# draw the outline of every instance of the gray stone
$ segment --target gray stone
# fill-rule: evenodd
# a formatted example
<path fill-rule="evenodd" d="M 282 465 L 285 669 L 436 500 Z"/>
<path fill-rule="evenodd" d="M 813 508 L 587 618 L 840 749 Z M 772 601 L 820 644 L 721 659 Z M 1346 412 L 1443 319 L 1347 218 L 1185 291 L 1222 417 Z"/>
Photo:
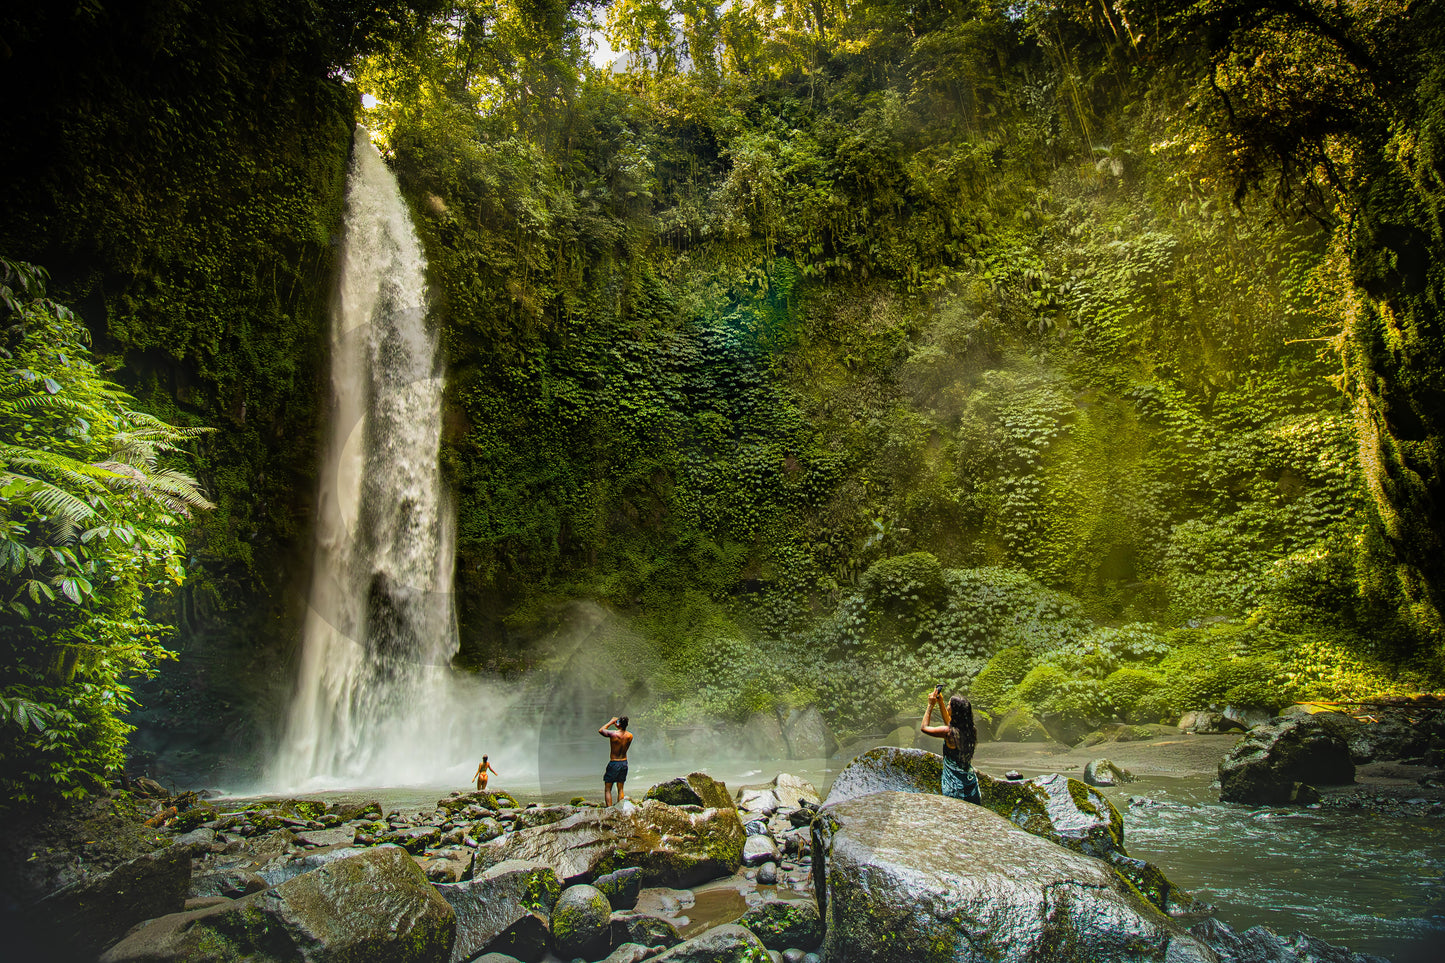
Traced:
<path fill-rule="evenodd" d="M 560 956 L 593 959 L 606 952 L 611 928 L 611 908 L 606 896 L 592 885 L 578 884 L 564 890 L 553 909 L 551 917 L 551 932 L 554 951 Z"/>
<path fill-rule="evenodd" d="M 792 900 L 770 899 L 748 910 L 737 922 L 755 934 L 764 945 L 770 949 L 782 951 L 790 948 L 811 949 L 823 941 L 823 927 L 816 903 L 811 900 Z"/>
<path fill-rule="evenodd" d="M 1086 960 L 1096 963 L 1131 963 L 1185 959 L 1211 960 L 1213 954 L 1129 886 L 1109 865 L 1027 833 L 988 809 L 945 797 L 921 793 L 887 792 L 828 805 L 813 826 L 820 838 L 813 863 L 828 960 L 877 961 L 944 959 L 962 963 L 1002 960 Z"/>
<path fill-rule="evenodd" d="M 682 941 L 681 937 L 674 925 L 668 920 L 647 914 L 632 912 L 614 912 L 611 917 L 611 939 L 614 944 L 630 943 L 653 947 L 671 947 Z"/>
<path fill-rule="evenodd" d="M 416 857 L 418 863 L 422 868 L 428 879 L 435 883 L 455 883 L 471 878 L 474 855 L 469 849 L 457 847 L 435 851 L 428 851 L 424 856 Z"/>
<path fill-rule="evenodd" d="M 744 830 L 735 809 L 683 809 L 648 799 L 639 806 L 586 809 L 556 823 L 510 833 L 478 848 L 473 872 L 510 859 L 532 860 L 552 866 L 564 884 L 591 879 L 624 867 L 636 866 L 643 871 L 643 886 L 689 886 L 735 872 L 741 864 Z"/>
<path fill-rule="evenodd" d="M 1134 781 L 1135 777 L 1132 773 L 1118 766 L 1106 758 L 1093 759 L 1086 764 L 1083 773 L 1083 781 L 1088 785 L 1107 788 Z"/>
<path fill-rule="evenodd" d="M 737 803 L 739 809 L 750 814 L 760 814 L 764 816 L 770 816 L 780 808 L 777 798 L 770 789 L 741 789 L 738 794 Z"/>
<path fill-rule="evenodd" d="M 35 908 L 34 912 L 47 926 L 81 955 L 93 957 L 143 920 L 181 911 L 190 889 L 192 862 L 190 850 L 187 846 L 173 846 L 123 863 L 104 875 L 78 881 L 45 898 Z"/>
<path fill-rule="evenodd" d="M 514 825 L 514 829 L 524 829 L 547 825 L 560 821 L 578 812 L 578 807 L 563 805 L 543 807 L 533 807 L 523 810 L 517 814 Z"/>
<path fill-rule="evenodd" d="M 634 943 L 623 943 L 615 948 L 601 963 L 639 963 L 652 957 L 654 952 L 651 948 Z"/>
<path fill-rule="evenodd" d="M 500 821 L 493 817 L 485 817 L 472 825 L 469 835 L 478 843 L 484 843 L 503 835 L 505 830 Z"/>
<path fill-rule="evenodd" d="M 323 847 L 351 844 L 354 840 L 354 830 L 346 827 L 317 830 L 309 830 L 297 835 L 295 839 L 297 843 L 304 846 Z"/>
<path fill-rule="evenodd" d="M 770 963 L 767 950 L 754 934 L 742 926 L 729 924 L 711 929 L 700 935 L 677 945 L 653 959 L 661 963 Z"/>
<path fill-rule="evenodd" d="M 793 710 L 783 728 L 791 759 L 830 758 L 838 747 L 837 740 L 816 706 L 810 706 L 801 710 Z"/>
<path fill-rule="evenodd" d="M 553 870 L 543 863 L 511 861 L 495 865 L 464 883 L 436 885 L 437 891 L 453 909 L 456 919 L 456 939 L 451 958 L 454 963 L 469 959 L 479 952 L 493 948 L 511 953 L 523 945 L 534 948 L 538 958 L 545 950 L 548 931 L 545 922 L 561 892 L 561 884 Z M 525 947 L 521 953 L 532 954 Z"/>
<path fill-rule="evenodd" d="M 778 868 L 775 862 L 770 861 L 764 863 L 759 867 L 757 877 L 757 882 L 762 885 L 775 885 L 778 880 Z"/>
<path fill-rule="evenodd" d="M 451 955 L 455 916 L 445 900 L 432 888 L 412 859 L 398 847 L 384 846 L 333 862 L 267 890 L 212 908 L 160 917 L 132 931 L 101 958 L 104 963 L 208 963 L 243 959 L 257 963 L 304 960 L 316 963 L 365 959 L 395 963 L 445 963 Z"/>
<path fill-rule="evenodd" d="M 1225 721 L 1242 730 L 1248 730 L 1271 721 L 1272 715 L 1269 711 L 1253 707 L 1226 705 L 1221 714 Z"/>
<path fill-rule="evenodd" d="M 1236 745 L 1219 765 L 1220 797 L 1222 801 L 1252 804 L 1283 804 L 1291 801 L 1295 784 L 1332 785 L 1353 783 L 1355 770 L 1349 747 L 1342 738 L 1311 717 L 1296 717 L 1253 729 Z"/>
<path fill-rule="evenodd" d="M 743 849 L 742 860 L 744 865 L 751 866 L 757 866 L 767 862 L 774 862 L 780 858 L 780 854 L 772 837 L 767 835 L 751 835 L 746 838 Z"/>
<path fill-rule="evenodd" d="M 496 952 L 489 952 L 473 959 L 470 963 L 524 963 L 516 957 L 502 953 Z"/>
<path fill-rule="evenodd" d="M 642 886 L 642 872 L 639 868 L 629 867 L 599 877 L 592 882 L 608 899 L 613 910 L 630 910 L 636 906 Z"/>

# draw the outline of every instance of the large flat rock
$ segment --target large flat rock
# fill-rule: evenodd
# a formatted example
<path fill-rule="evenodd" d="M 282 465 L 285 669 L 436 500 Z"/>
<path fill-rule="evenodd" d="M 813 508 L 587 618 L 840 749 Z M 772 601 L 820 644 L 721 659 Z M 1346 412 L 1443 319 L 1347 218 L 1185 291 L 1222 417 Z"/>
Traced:
<path fill-rule="evenodd" d="M 1032 835 L 987 809 L 934 794 L 888 791 L 832 803 L 814 821 L 816 891 L 826 930 L 826 958 L 854 963 L 1046 963 L 1139 963 L 1143 961 L 1215 963 L 1216 955 L 1146 900 L 1105 863 Z"/>

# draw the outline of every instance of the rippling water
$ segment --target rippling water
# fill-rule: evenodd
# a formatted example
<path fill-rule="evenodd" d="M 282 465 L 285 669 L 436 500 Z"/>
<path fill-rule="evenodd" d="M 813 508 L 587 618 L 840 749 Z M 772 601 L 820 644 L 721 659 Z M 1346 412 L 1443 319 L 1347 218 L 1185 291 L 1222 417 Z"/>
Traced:
<path fill-rule="evenodd" d="M 1327 810 L 1285 809 L 1256 810 L 1220 803 L 1208 777 L 1144 780 L 1107 793 L 1125 814 L 1126 845 L 1131 855 L 1156 863 L 1179 885 L 1217 907 L 1219 918 L 1239 930 L 1259 923 L 1284 934 L 1298 929 L 1318 938 L 1404 963 L 1445 959 L 1445 820 L 1392 818 Z M 1148 799 L 1151 804 L 1128 806 L 1129 797 Z"/>

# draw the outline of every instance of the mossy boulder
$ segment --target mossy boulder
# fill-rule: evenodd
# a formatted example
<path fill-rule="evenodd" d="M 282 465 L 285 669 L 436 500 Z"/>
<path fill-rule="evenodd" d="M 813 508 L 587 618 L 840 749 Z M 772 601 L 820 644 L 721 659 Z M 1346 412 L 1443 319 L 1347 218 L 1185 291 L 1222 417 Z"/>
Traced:
<path fill-rule="evenodd" d="M 683 941 L 674 925 L 666 919 L 636 912 L 616 911 L 611 916 L 612 923 L 611 940 L 614 946 L 629 943 L 651 947 L 671 947 Z"/>
<path fill-rule="evenodd" d="M 330 863 L 273 888 L 231 902 L 199 910 L 160 917 L 128 934 L 102 957 L 103 963 L 170 963 L 220 963 L 243 959 L 257 963 L 301 960 L 326 961 L 363 960 L 391 963 L 448 963 L 455 935 L 455 913 L 403 849 L 388 846 L 369 850 Z"/>
<path fill-rule="evenodd" d="M 728 924 L 711 929 L 700 935 L 677 945 L 660 955 L 652 958 L 657 963 L 771 963 L 767 949 L 756 936 L 744 927 L 734 924 Z"/>
<path fill-rule="evenodd" d="M 749 909 L 737 922 L 756 935 L 768 949 L 780 951 L 792 948 L 811 949 L 823 941 L 823 929 L 816 903 L 812 901 L 771 899 Z"/>
<path fill-rule="evenodd" d="M 652 787 L 645 794 L 645 799 L 654 799 L 672 806 L 694 805 L 706 808 L 734 808 L 734 804 L 729 794 L 725 784 L 701 772 L 695 772 L 676 778 Z"/>
<path fill-rule="evenodd" d="M 1041 722 L 1037 719 L 1027 707 L 1016 706 L 1005 713 L 999 721 L 995 734 L 998 741 L 1009 742 L 1040 743 L 1052 741 L 1052 737 Z"/>
<path fill-rule="evenodd" d="M 290 799 L 281 803 L 277 808 L 282 814 L 309 821 L 319 821 L 321 817 L 327 814 L 327 804 L 321 800 L 299 799 Z"/>
<path fill-rule="evenodd" d="M 485 817 L 472 825 L 468 834 L 478 843 L 484 843 L 503 835 L 505 830 L 501 822 L 493 817 Z"/>
<path fill-rule="evenodd" d="M 643 879 L 640 868 L 631 867 L 618 870 L 598 877 L 593 881 L 593 885 L 606 895 L 613 910 L 630 910 L 635 907 L 640 897 Z"/>
<path fill-rule="evenodd" d="M 93 957 L 140 921 L 181 911 L 190 888 L 192 868 L 191 852 L 184 846 L 174 846 L 124 862 L 110 871 L 65 888 L 41 901 L 32 912 L 79 955 Z"/>
<path fill-rule="evenodd" d="M 512 832 L 479 847 L 475 864 L 477 872 L 508 859 L 534 860 L 554 867 L 564 883 L 584 882 L 626 867 L 640 867 L 644 885 L 687 886 L 736 872 L 741 863 L 745 833 L 736 809 L 679 808 L 654 800 L 603 809 L 585 809 L 555 823 Z"/>
<path fill-rule="evenodd" d="M 438 800 L 437 808 L 443 810 L 449 814 L 464 810 L 471 806 L 478 806 L 484 809 L 497 810 L 499 806 L 497 794 L 489 792 L 464 792 Z M 510 805 L 515 805 L 515 801 L 509 799 Z"/>
<path fill-rule="evenodd" d="M 200 804 L 178 814 L 170 823 L 170 828 L 181 834 L 191 832 L 205 823 L 215 821 L 220 815 L 218 810 L 207 804 Z"/>
<path fill-rule="evenodd" d="M 514 829 L 525 829 L 555 823 L 572 815 L 577 811 L 577 807 L 565 805 L 541 806 L 527 808 L 516 814 Z"/>
<path fill-rule="evenodd" d="M 605 954 L 610 935 L 612 910 L 606 896 L 595 887 L 585 884 L 570 886 L 563 891 L 551 914 L 551 932 L 554 951 L 565 959 L 580 957 L 594 959 Z"/>

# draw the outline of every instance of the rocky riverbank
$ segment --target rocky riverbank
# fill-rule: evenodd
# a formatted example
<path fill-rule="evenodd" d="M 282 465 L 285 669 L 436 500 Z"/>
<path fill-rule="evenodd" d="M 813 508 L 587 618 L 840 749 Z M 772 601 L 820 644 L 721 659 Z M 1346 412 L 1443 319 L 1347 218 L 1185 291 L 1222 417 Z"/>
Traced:
<path fill-rule="evenodd" d="M 940 757 L 920 750 L 885 748 L 862 754 L 839 773 L 824 800 L 811 785 L 784 772 L 767 784 L 733 790 L 698 772 L 654 786 L 642 799 L 606 809 L 584 803 L 522 806 L 504 793 L 454 793 L 421 810 L 384 812 L 376 804 L 271 799 L 233 808 L 189 795 L 108 800 L 65 830 L 57 819 L 27 827 L 30 852 L 11 851 L 24 871 L 7 874 L 8 916 L 35 958 L 131 963 L 175 960 L 387 960 L 437 963 L 577 961 L 895 961 L 1017 959 L 1241 961 L 1366 960 L 1297 935 L 1284 938 L 1259 928 L 1237 935 L 1154 867 L 1125 851 L 1122 816 L 1099 790 L 1061 774 L 1003 780 L 981 772 L 985 808 L 939 797 Z"/>

